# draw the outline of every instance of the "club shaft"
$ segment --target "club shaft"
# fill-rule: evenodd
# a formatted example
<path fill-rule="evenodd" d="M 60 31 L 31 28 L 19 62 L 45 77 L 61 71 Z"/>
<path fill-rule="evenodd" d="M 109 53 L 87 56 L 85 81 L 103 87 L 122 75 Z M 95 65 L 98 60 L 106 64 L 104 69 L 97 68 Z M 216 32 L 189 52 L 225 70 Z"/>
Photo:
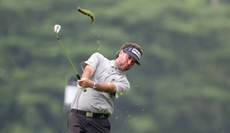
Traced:
<path fill-rule="evenodd" d="M 77 71 L 70 58 L 64 47 L 57 34 L 55 34 L 57 38 L 57 39 L 60 43 L 63 49 L 71 64 L 75 72 L 78 79 L 80 79 L 80 77 Z"/>

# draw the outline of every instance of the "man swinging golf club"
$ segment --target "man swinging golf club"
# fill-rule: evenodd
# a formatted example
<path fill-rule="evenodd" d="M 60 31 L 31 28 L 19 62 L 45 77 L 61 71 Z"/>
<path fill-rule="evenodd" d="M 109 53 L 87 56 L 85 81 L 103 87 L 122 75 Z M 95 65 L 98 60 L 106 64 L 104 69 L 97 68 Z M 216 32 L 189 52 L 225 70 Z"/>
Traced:
<path fill-rule="evenodd" d="M 125 71 L 129 70 L 136 64 L 140 65 L 139 61 L 141 56 L 142 56 L 143 52 L 140 46 L 134 43 L 125 43 L 121 48 L 116 54 L 116 60 L 109 60 L 99 53 L 92 54 L 90 58 L 86 61 L 82 63 L 83 74 L 80 80 L 77 81 L 79 86 L 87 89 L 87 91 L 85 92 L 78 90 L 74 99 L 71 106 L 71 111 L 69 114 L 67 122 L 68 133 L 110 133 L 110 124 L 107 118 L 113 114 L 114 108 L 113 101 L 120 96 L 126 92 L 130 89 L 130 85 L 128 80 L 125 74 Z"/>

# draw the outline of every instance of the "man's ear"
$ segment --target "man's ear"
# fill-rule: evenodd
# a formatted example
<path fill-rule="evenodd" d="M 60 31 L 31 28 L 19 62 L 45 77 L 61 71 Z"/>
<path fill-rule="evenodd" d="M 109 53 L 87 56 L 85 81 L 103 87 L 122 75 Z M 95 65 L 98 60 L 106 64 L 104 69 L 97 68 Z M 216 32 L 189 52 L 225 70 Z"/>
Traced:
<path fill-rule="evenodd" d="M 120 50 L 119 57 L 122 53 L 123 55 L 123 50 Z"/>

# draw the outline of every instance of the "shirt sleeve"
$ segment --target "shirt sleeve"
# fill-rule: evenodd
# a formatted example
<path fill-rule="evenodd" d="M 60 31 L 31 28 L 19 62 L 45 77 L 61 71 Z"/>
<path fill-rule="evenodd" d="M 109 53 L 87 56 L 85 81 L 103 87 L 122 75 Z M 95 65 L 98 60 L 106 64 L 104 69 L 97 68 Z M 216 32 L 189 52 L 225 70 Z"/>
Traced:
<path fill-rule="evenodd" d="M 128 91 L 129 91 L 130 87 L 130 84 L 125 75 L 123 75 L 122 78 L 119 79 L 114 82 L 113 82 L 116 87 L 116 91 L 115 98 L 117 98 L 122 95 Z"/>
<path fill-rule="evenodd" d="M 87 61 L 83 62 L 82 63 L 82 70 L 84 70 L 84 69 L 87 64 L 91 66 L 96 70 L 97 67 L 99 62 L 100 62 L 101 57 L 102 55 L 98 53 L 95 53 L 91 55 L 91 56 Z"/>

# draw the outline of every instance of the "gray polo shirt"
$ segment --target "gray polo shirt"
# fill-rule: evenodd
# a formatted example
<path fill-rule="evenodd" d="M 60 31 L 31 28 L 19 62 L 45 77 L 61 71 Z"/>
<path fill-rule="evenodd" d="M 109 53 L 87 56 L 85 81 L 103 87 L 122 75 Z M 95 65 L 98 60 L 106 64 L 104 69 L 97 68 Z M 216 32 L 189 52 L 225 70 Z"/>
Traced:
<path fill-rule="evenodd" d="M 113 94 L 102 92 L 97 91 L 91 88 L 87 88 L 87 92 L 84 92 L 79 89 L 79 90 L 76 94 L 75 98 L 72 104 L 71 108 L 80 110 L 89 111 L 95 113 L 97 113 L 112 114 L 114 110 L 113 100 L 114 100 L 126 92 L 130 89 L 130 85 L 124 72 L 117 69 L 115 65 L 114 60 L 109 60 L 99 53 L 94 53 L 88 60 L 82 63 L 82 65 L 83 71 L 86 64 L 87 64 L 91 66 L 95 69 L 95 71 L 90 80 L 100 83 L 113 83 L 116 87 L 116 93 L 115 95 Z"/>

